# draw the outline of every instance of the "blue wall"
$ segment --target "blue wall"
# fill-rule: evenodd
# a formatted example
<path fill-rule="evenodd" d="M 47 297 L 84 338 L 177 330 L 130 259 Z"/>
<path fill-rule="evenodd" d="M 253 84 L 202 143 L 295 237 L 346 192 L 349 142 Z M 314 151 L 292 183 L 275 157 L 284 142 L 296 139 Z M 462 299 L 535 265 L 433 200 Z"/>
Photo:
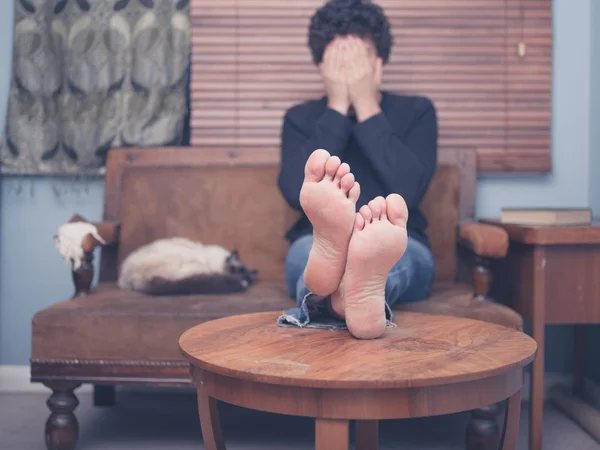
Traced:
<path fill-rule="evenodd" d="M 27 364 L 30 354 L 30 328 L 31 318 L 36 311 L 59 300 L 67 298 L 73 293 L 69 270 L 55 249 L 53 236 L 58 226 L 76 212 L 92 219 L 101 219 L 103 187 L 102 181 L 83 183 L 42 177 L 30 178 L 3 177 L 1 184 L 0 217 L 0 364 Z M 0 124 L 4 122 L 10 75 L 13 17 L 13 0 L 0 0 Z"/>
<path fill-rule="evenodd" d="M 592 0 L 590 22 L 597 25 L 591 29 L 592 36 L 591 39 L 591 83 L 590 128 L 590 205 L 593 209 L 595 215 L 600 216 L 600 2 L 596 0 Z"/>
<path fill-rule="evenodd" d="M 32 315 L 41 308 L 68 297 L 72 290 L 68 267 L 63 264 L 54 246 L 52 236 L 58 226 L 76 212 L 95 220 L 101 216 L 103 183 L 96 181 L 84 185 L 76 182 L 39 177 L 22 180 L 12 177 L 3 177 L 1 186 L 2 192 L 0 216 L 0 364 L 27 364 L 30 352 L 30 324 Z M 590 202 L 590 171 L 587 165 L 595 159 L 590 157 L 590 141 L 592 137 L 590 122 L 590 105 L 591 3 L 595 3 L 595 11 L 599 9 L 598 0 L 554 0 L 555 45 L 554 49 L 553 142 L 554 173 L 545 177 L 504 176 L 482 178 L 479 182 L 477 212 L 479 216 L 497 215 L 502 206 L 554 205 L 559 206 L 588 206 Z M 12 0 L 0 2 L 0 88 L 0 123 L 3 123 L 5 105 L 9 81 L 12 23 Z M 548 347 L 553 350 L 547 356 L 548 370 L 568 370 L 568 358 L 570 330 L 565 328 L 554 328 L 548 332 Z M 595 140 L 596 150 L 600 143 L 597 134 Z M 600 62 L 596 60 L 596 69 L 600 68 Z M 596 124 L 599 117 L 596 110 Z"/>
<path fill-rule="evenodd" d="M 591 48 L 591 83 L 590 128 L 590 205 L 592 208 L 595 216 L 600 216 L 600 27 L 596 25 L 596 27 L 592 27 Z M 586 350 L 587 359 L 586 364 L 587 374 L 597 382 L 600 382 L 600 357 L 597 351 L 593 345 L 588 344 Z M 590 19 L 591 24 L 600 24 L 600 1 L 592 0 Z M 587 326 L 587 342 L 598 342 L 600 338 L 600 327 L 594 326 Z"/>

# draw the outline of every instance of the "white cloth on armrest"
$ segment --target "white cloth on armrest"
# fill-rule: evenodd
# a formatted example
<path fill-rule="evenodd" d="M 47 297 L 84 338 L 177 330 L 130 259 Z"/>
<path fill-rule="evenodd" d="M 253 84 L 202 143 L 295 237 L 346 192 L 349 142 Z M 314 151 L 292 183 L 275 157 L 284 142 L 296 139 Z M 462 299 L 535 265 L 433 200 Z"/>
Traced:
<path fill-rule="evenodd" d="M 80 269 L 84 257 L 83 244 L 83 240 L 87 235 L 91 235 L 102 244 L 107 244 L 98 233 L 97 227 L 90 223 L 84 222 L 70 222 L 62 225 L 58 230 L 55 236 L 56 246 L 61 255 L 65 258 L 65 262 L 73 261 L 74 270 Z"/>

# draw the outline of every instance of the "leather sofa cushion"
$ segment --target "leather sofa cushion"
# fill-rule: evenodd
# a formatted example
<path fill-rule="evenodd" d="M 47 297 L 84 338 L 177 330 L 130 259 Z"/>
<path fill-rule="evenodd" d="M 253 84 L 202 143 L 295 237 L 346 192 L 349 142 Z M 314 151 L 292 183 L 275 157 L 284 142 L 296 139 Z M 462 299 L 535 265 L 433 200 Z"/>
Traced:
<path fill-rule="evenodd" d="M 289 298 L 282 282 L 259 282 L 244 293 L 219 296 L 197 296 L 151 297 L 139 293 L 121 290 L 114 284 L 102 284 L 94 290 L 90 296 L 60 302 L 37 313 L 33 318 L 32 331 L 32 360 L 73 360 L 152 361 L 182 361 L 178 346 L 179 337 L 185 330 L 203 322 L 231 315 L 270 311 L 284 311 L 294 306 L 294 300 Z M 436 283 L 430 297 L 425 301 L 400 305 L 395 308 L 398 314 L 406 310 L 479 319 L 518 329 L 522 328 L 522 318 L 511 309 L 490 301 L 473 298 L 473 290 L 467 285 L 448 283 Z"/>
<path fill-rule="evenodd" d="M 487 298 L 478 298 L 474 296 L 472 287 L 466 284 L 454 283 L 441 283 L 434 286 L 430 296 L 424 301 L 399 305 L 396 309 L 438 315 L 443 315 L 473 319 L 488 322 L 523 331 L 523 319 L 521 315 L 507 306 L 497 303 Z"/>
<path fill-rule="evenodd" d="M 228 295 L 153 297 L 134 292 L 121 290 L 114 284 L 102 284 L 88 296 L 61 302 L 39 312 L 33 317 L 32 330 L 32 360 L 71 360 L 76 359 L 134 361 L 176 361 L 181 360 L 178 344 L 179 337 L 185 330 L 203 322 L 231 315 L 259 312 L 285 310 L 294 306 L 294 300 L 288 297 L 282 282 L 265 282 L 254 285 L 247 292 Z"/>

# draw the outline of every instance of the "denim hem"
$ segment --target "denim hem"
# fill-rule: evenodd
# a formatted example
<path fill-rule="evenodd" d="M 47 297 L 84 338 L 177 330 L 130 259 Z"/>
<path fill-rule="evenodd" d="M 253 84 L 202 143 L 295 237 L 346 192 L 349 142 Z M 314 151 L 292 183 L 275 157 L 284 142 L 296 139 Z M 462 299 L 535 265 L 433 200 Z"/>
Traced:
<path fill-rule="evenodd" d="M 309 292 L 303 299 L 299 307 L 292 308 L 277 318 L 277 324 L 283 327 L 314 328 L 336 330 L 346 330 L 347 326 L 344 320 L 334 317 L 328 312 L 325 306 L 325 300 L 330 296 L 319 296 Z M 385 305 L 386 325 L 388 329 L 397 326 L 393 323 L 394 315 L 392 310 L 386 301 Z"/>

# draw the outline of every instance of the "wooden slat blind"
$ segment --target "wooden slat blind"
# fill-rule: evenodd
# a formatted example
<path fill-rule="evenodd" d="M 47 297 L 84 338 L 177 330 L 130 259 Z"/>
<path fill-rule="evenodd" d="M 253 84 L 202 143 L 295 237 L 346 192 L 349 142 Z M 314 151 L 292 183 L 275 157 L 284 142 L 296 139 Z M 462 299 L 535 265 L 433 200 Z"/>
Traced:
<path fill-rule="evenodd" d="M 384 70 L 384 89 L 399 93 L 411 93 L 429 96 L 434 102 L 438 111 L 441 151 L 446 148 L 476 147 L 479 171 L 532 171 L 543 172 L 551 170 L 550 155 L 552 35 L 551 0 L 379 0 L 391 21 L 395 42 L 389 63 Z M 301 101 L 323 95 L 322 85 L 306 44 L 309 19 L 322 0 L 191 0 L 192 27 L 191 144 L 197 147 L 239 149 L 272 149 L 274 156 L 278 154 L 282 119 L 285 109 Z M 516 49 L 522 40 L 526 45 L 526 56 L 520 57 Z"/>

